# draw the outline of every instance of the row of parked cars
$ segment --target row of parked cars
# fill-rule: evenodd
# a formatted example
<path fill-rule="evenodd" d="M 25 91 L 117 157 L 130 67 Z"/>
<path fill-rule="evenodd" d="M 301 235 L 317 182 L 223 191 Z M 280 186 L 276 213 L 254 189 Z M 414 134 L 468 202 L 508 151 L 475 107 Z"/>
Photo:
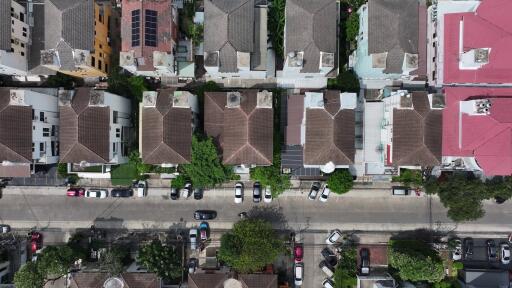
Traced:
<path fill-rule="evenodd" d="M 132 187 L 124 188 L 115 188 L 111 189 L 110 194 L 108 189 L 104 188 L 94 188 L 86 189 L 82 187 L 72 187 L 68 188 L 67 192 L 67 196 L 70 197 L 98 198 L 103 199 L 109 197 L 109 193 L 111 197 L 121 197 L 125 198 L 134 196 L 134 189 L 135 189 L 137 197 L 141 198 L 147 196 L 147 181 L 135 181 Z"/>
<path fill-rule="evenodd" d="M 331 191 L 330 190 L 327 184 L 326 184 L 322 187 L 321 183 L 319 182 L 314 182 L 312 185 L 308 194 L 308 199 L 311 200 L 316 200 L 318 194 L 320 193 L 319 200 L 322 202 L 327 202 L 329 196 Z M 321 189 L 321 194 L 320 192 Z"/>
<path fill-rule="evenodd" d="M 186 183 L 183 188 L 179 189 L 173 187 L 171 188 L 170 197 L 171 200 L 178 200 L 180 197 L 180 192 L 181 194 L 181 198 L 186 199 L 193 195 L 194 200 L 201 200 L 203 197 L 204 192 L 202 188 L 197 188 L 193 189 L 192 184 L 193 183 L 187 182 Z"/>
<path fill-rule="evenodd" d="M 506 265 L 510 264 L 510 258 L 511 256 L 509 243 L 505 242 L 500 243 L 499 248 L 499 256 L 498 254 L 496 242 L 492 239 L 488 239 L 490 240 L 486 240 L 486 249 L 488 261 L 493 262 L 500 260 L 502 264 Z M 453 244 L 452 259 L 456 261 L 462 260 L 463 257 L 465 261 L 466 260 L 470 260 L 474 252 L 474 243 L 473 239 L 468 237 L 462 241 L 457 238 L 452 240 Z"/>
<path fill-rule="evenodd" d="M 268 203 L 272 202 L 272 196 L 271 189 L 272 188 L 268 187 L 265 188 L 263 194 L 262 192 L 262 188 L 260 182 L 255 182 L 253 185 L 253 194 L 252 192 L 253 197 L 252 198 L 254 203 L 258 203 L 262 201 L 262 197 L 263 198 L 263 202 Z M 234 203 L 239 204 L 243 203 L 244 195 L 244 187 L 243 183 L 239 182 L 235 184 L 234 191 Z"/>

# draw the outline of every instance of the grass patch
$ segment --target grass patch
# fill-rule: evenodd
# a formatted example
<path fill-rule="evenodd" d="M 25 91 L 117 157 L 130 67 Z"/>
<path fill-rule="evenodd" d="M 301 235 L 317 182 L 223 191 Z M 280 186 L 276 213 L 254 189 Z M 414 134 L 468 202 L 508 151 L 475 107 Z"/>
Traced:
<path fill-rule="evenodd" d="M 130 164 L 132 163 L 126 163 L 128 164 L 123 164 L 116 166 L 113 167 L 111 173 L 111 179 L 112 185 L 117 186 L 129 186 L 131 185 L 133 180 L 138 178 L 138 173 L 136 165 Z"/>
<path fill-rule="evenodd" d="M 102 170 L 102 166 L 91 166 L 89 167 L 85 167 L 81 170 L 84 172 L 89 172 L 100 173 L 104 170 Z"/>

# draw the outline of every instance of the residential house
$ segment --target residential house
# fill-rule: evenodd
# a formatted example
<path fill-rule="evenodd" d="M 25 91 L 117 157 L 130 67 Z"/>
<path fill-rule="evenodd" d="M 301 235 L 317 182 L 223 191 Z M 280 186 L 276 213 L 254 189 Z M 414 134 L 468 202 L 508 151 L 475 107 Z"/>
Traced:
<path fill-rule="evenodd" d="M 510 287 L 509 272 L 505 270 L 475 269 L 465 269 L 461 271 L 460 270 L 458 278 L 461 288 L 489 288 L 493 287 L 506 288 Z"/>
<path fill-rule="evenodd" d="M 282 87 L 303 88 L 325 88 L 327 85 L 327 76 L 336 77 L 337 73 L 333 70 L 337 67 L 338 54 L 337 56 L 337 17 L 338 14 L 336 0 L 303 1 L 305 0 L 287 0 L 285 9 L 286 21 L 284 35 L 284 50 L 285 64 L 284 62 L 282 73 L 278 74 L 278 82 Z"/>
<path fill-rule="evenodd" d="M 512 2 L 505 0 L 487 0 L 483 1 L 436 1 L 429 9 L 428 33 L 429 45 L 428 51 L 429 79 L 431 85 L 441 86 L 446 85 L 464 85 L 468 84 L 482 86 L 512 84 L 512 60 L 509 56 L 510 47 L 512 47 L 512 29 L 508 13 L 512 8 Z"/>
<path fill-rule="evenodd" d="M 0 2 L 0 74 L 19 76 L 26 75 L 27 71 L 28 45 L 30 41 L 29 26 L 26 8 L 14 0 L 4 0 Z"/>
<path fill-rule="evenodd" d="M 446 95 L 446 107 L 443 113 L 443 142 L 442 146 L 443 168 L 450 170 L 460 170 L 479 171 L 488 176 L 512 174 L 512 149 L 509 145 L 512 141 L 512 116 L 510 112 L 512 105 L 512 88 L 464 87 L 444 87 Z"/>
<path fill-rule="evenodd" d="M 163 286 L 162 279 L 155 274 L 143 272 L 135 273 L 126 272 L 122 273 L 118 276 L 112 277 L 107 273 L 103 272 L 75 272 L 68 274 L 68 277 L 62 277 L 54 281 L 48 281 L 43 288 L 88 288 L 111 287 L 120 287 L 129 288 L 133 287 L 156 288 L 160 288 Z"/>
<path fill-rule="evenodd" d="M 26 237 L 20 237 L 9 235 L 0 240 L 2 244 L 0 248 L 0 287 L 6 287 L 2 286 L 13 282 L 15 272 L 19 270 L 19 268 L 27 262 L 28 255 L 27 248 L 27 241 Z"/>
<path fill-rule="evenodd" d="M 141 129 L 139 144 L 139 148 L 143 163 L 158 165 L 175 166 L 179 164 L 191 163 L 191 150 L 192 132 L 198 124 L 198 103 L 197 96 L 185 91 L 177 91 L 174 89 L 164 89 L 157 92 L 151 91 L 144 92 L 143 97 L 143 101 L 140 105 L 141 122 L 139 126 Z"/>
<path fill-rule="evenodd" d="M 57 163 L 59 158 L 59 145 L 58 138 L 59 116 L 57 102 L 57 89 L 48 89 L 32 88 L 28 89 L 10 88 L 0 88 L 0 161 L 2 162 L 0 166 L 0 177 L 28 177 L 35 169 L 34 165 L 41 165 Z"/>
<path fill-rule="evenodd" d="M 175 55 L 177 46 L 178 22 L 178 11 L 172 0 L 125 0 L 122 4 L 121 34 L 122 42 L 122 46 L 120 54 L 120 66 L 135 75 L 145 76 L 158 78 L 163 77 L 170 77 L 178 75 L 177 71 Z"/>
<path fill-rule="evenodd" d="M 265 166 L 272 165 L 273 153 L 273 116 L 272 93 L 267 91 L 249 90 L 241 90 L 230 92 L 205 92 L 204 103 L 204 128 L 207 135 L 213 137 L 215 141 L 219 146 L 222 154 L 222 163 L 229 165 L 237 165 L 240 173 L 248 173 L 250 167 L 257 166 Z"/>
<path fill-rule="evenodd" d="M 405 82 L 418 81 L 426 81 L 426 7 L 423 1 L 413 0 L 396 1 L 392 0 L 369 0 L 367 4 L 361 6 L 358 12 L 360 20 L 359 34 L 357 40 L 357 50 L 353 53 L 351 64 L 357 74 L 361 79 L 364 87 L 379 87 L 383 81 L 401 80 Z"/>
<path fill-rule="evenodd" d="M 335 90 L 327 90 L 323 92 L 307 92 L 288 96 L 287 100 L 288 112 L 285 140 L 286 145 L 282 157 L 282 168 L 284 173 L 289 173 L 295 176 L 303 178 L 319 176 L 321 171 L 329 174 L 336 168 L 347 168 L 354 163 L 355 151 L 355 110 L 357 103 L 357 95 L 353 93 L 341 93 Z"/>
<path fill-rule="evenodd" d="M 205 0 L 204 5 L 204 65 L 208 79 L 215 80 L 226 78 L 251 79 L 264 79 L 274 75 L 267 75 L 268 67 L 274 65 L 268 61 L 270 56 L 267 52 L 267 5 L 258 3 L 266 1 L 246 0 Z"/>
<path fill-rule="evenodd" d="M 220 272 L 210 273 L 206 273 L 199 269 L 197 273 L 189 274 L 188 281 L 188 288 L 216 288 L 233 287 L 256 288 L 278 288 L 278 279 L 277 275 L 271 274 L 239 274 L 234 278 L 227 273 Z"/>
<path fill-rule="evenodd" d="M 45 41 L 39 53 L 41 65 L 49 69 L 76 77 L 105 77 L 111 69 L 112 48 L 110 38 L 110 31 L 112 8 L 110 2 L 95 0 L 44 0 L 44 38 L 39 40 Z M 30 56 L 37 59 L 37 52 L 34 48 L 30 50 L 36 54 Z"/>
<path fill-rule="evenodd" d="M 128 162 L 128 152 L 132 136 L 131 109 L 130 99 L 104 91 L 87 88 L 79 88 L 74 91 L 62 91 L 59 96 L 60 126 L 60 163 L 69 163 L 68 170 L 72 172 L 90 166 L 107 166 Z M 99 177 L 108 177 L 108 174 L 97 176 Z"/>

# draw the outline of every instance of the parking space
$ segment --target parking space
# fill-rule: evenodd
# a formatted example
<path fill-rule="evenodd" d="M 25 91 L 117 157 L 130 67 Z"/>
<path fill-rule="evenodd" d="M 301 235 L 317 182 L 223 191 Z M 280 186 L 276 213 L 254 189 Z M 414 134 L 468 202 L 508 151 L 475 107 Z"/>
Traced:
<path fill-rule="evenodd" d="M 497 259 L 493 261 L 490 261 L 488 255 L 488 249 L 486 241 L 490 239 L 477 238 L 473 238 L 473 243 L 474 243 L 472 255 L 466 255 L 463 252 L 463 257 L 462 261 L 464 265 L 464 267 L 476 269 L 501 269 L 508 270 L 512 268 L 512 266 L 510 263 L 506 265 L 501 263 L 501 252 L 500 243 L 508 243 L 508 240 L 504 238 L 498 238 L 492 239 L 496 245 L 496 249 Z M 467 251 L 464 249 L 467 247 L 463 247 L 463 251 Z"/>
<path fill-rule="evenodd" d="M 373 267 L 384 267 L 388 265 L 387 245 L 383 244 L 374 244 L 372 245 L 359 245 L 358 248 L 358 257 L 357 255 L 358 263 L 358 267 L 360 267 L 360 253 L 359 253 L 361 249 L 366 248 L 369 250 L 370 266 Z"/>

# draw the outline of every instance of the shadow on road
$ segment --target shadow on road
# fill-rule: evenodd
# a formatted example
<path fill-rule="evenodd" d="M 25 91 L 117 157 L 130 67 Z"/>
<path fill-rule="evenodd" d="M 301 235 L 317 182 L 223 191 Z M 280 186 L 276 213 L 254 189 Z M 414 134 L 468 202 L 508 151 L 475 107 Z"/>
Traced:
<path fill-rule="evenodd" d="M 247 218 L 260 219 L 267 221 L 272 224 L 272 226 L 276 229 L 284 230 L 288 230 L 289 226 L 288 227 L 288 222 L 283 212 L 281 207 L 262 206 L 258 207 L 254 207 L 250 209 L 247 213 Z"/>

